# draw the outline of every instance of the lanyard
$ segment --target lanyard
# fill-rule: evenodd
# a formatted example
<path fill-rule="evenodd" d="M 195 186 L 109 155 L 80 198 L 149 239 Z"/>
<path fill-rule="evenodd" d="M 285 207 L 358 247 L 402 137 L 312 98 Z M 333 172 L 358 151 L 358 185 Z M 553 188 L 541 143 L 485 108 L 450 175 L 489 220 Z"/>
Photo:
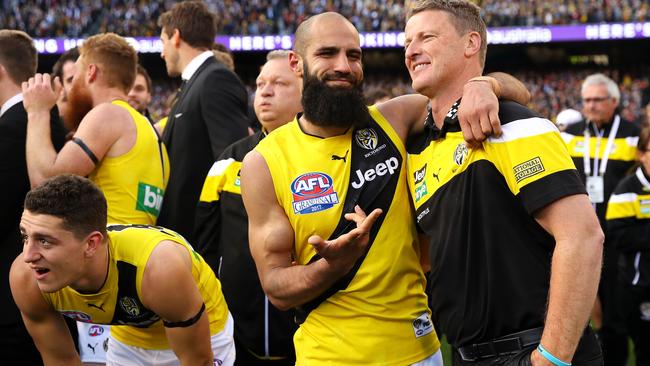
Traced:
<path fill-rule="evenodd" d="M 643 172 L 641 167 L 638 167 L 636 171 L 636 176 L 637 178 L 644 187 L 650 190 L 650 183 L 646 178 Z"/>
<path fill-rule="evenodd" d="M 599 159 L 600 145 L 604 129 L 602 132 L 598 132 L 598 137 L 596 141 L 596 145 L 594 161 L 594 176 L 601 175 L 599 176 L 604 176 L 610 154 L 613 148 L 614 141 L 620 124 L 620 116 L 616 115 L 609 135 L 604 153 L 599 168 Z M 584 172 L 587 177 L 591 175 L 590 152 L 590 132 L 587 124 L 587 126 L 584 131 L 585 151 L 583 155 L 583 160 Z"/>

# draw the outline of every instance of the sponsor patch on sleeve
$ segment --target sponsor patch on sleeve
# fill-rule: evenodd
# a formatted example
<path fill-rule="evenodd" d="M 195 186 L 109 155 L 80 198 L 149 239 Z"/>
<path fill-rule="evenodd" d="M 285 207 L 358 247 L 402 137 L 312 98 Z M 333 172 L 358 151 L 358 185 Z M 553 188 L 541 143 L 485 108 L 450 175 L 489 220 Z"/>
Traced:
<path fill-rule="evenodd" d="M 425 312 L 413 321 L 412 324 L 413 328 L 416 338 L 419 338 L 433 332 L 433 325 L 428 312 Z"/>
<path fill-rule="evenodd" d="M 517 183 L 525 179 L 541 173 L 545 171 L 544 165 L 539 157 L 534 158 L 517 165 L 513 167 L 513 170 L 515 177 Z"/>

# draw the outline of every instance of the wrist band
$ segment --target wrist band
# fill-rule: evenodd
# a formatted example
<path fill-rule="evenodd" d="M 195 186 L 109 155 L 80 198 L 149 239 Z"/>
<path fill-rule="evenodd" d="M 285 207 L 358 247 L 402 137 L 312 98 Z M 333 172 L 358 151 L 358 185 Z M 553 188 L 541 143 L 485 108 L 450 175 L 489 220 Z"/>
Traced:
<path fill-rule="evenodd" d="M 557 366 L 571 366 L 571 363 L 568 363 L 561 360 L 556 357 L 546 350 L 540 343 L 537 348 L 537 349 L 541 356 L 542 356 L 552 363 Z"/>
<path fill-rule="evenodd" d="M 491 86 L 495 95 L 499 98 L 501 94 L 501 90 L 500 86 L 498 82 L 495 78 L 488 76 L 479 76 L 477 77 L 472 78 L 467 82 L 474 82 L 481 81 L 488 82 Z"/>

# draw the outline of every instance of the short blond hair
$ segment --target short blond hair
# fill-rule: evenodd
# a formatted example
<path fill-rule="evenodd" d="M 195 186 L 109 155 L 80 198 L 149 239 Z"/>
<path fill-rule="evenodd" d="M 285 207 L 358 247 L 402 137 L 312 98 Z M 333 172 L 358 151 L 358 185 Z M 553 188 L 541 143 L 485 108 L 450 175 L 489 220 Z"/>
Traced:
<path fill-rule="evenodd" d="M 484 66 L 487 52 L 487 32 L 485 23 L 481 17 L 481 11 L 480 7 L 470 1 L 460 0 L 416 0 L 411 2 L 410 8 L 407 13 L 407 19 L 420 12 L 432 10 L 438 10 L 447 12 L 451 23 L 459 35 L 464 35 L 472 31 L 479 33 L 481 40 L 481 46 L 479 54 L 479 59 L 481 66 Z"/>
<path fill-rule="evenodd" d="M 138 65 L 138 57 L 134 48 L 122 37 L 113 33 L 105 33 L 90 37 L 80 46 L 79 51 L 85 65 L 91 64 L 96 64 L 101 65 L 105 75 L 105 80 L 108 86 L 118 88 L 126 93 L 130 91 L 134 83 L 136 75 L 136 65 Z"/>

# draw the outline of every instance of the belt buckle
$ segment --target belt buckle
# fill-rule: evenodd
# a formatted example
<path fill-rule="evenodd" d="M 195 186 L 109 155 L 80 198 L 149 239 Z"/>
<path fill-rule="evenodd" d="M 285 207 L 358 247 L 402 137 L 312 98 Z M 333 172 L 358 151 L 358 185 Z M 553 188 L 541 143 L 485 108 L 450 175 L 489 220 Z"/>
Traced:
<path fill-rule="evenodd" d="M 461 347 L 457 349 L 463 361 L 472 362 L 478 360 L 478 357 L 475 357 L 476 353 L 476 346 L 475 344 L 470 346 Z M 472 350 L 472 355 L 466 354 L 465 350 L 466 351 L 469 348 L 473 349 Z"/>
<path fill-rule="evenodd" d="M 520 351 L 524 348 L 520 337 L 511 337 L 509 338 L 505 338 L 497 340 L 492 342 L 494 351 L 497 356 L 504 355 L 512 354 Z"/>

